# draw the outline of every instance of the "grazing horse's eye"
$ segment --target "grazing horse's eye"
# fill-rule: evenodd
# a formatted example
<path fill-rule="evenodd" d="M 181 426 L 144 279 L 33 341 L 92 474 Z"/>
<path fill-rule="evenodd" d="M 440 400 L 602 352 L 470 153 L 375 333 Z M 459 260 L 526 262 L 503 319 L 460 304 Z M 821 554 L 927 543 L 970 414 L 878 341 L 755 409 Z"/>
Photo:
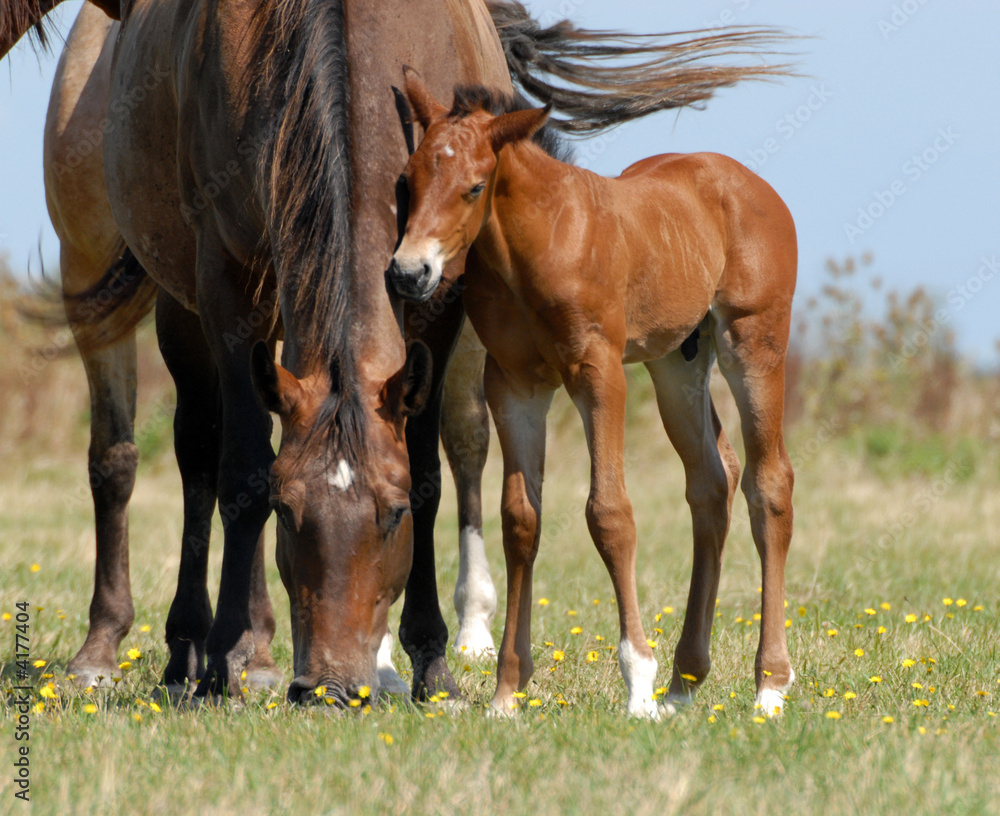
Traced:
<path fill-rule="evenodd" d="M 485 187 L 485 182 L 480 182 L 470 189 L 467 195 L 471 199 L 475 199 L 484 191 Z"/>
<path fill-rule="evenodd" d="M 269 503 L 277 518 L 280 525 L 287 530 L 291 529 L 290 521 L 292 517 L 288 507 L 282 501 L 272 498 Z"/>
<path fill-rule="evenodd" d="M 387 535 L 393 533 L 399 526 L 403 519 L 410 509 L 408 504 L 402 504 L 391 507 L 384 519 L 384 528 Z"/>

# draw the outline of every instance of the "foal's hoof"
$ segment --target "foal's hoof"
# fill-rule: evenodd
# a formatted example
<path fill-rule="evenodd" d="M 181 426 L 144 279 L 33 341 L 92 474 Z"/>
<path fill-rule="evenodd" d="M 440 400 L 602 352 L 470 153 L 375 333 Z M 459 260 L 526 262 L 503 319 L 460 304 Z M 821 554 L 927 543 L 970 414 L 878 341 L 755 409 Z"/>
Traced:
<path fill-rule="evenodd" d="M 784 693 L 776 689 L 764 689 L 759 692 L 756 701 L 755 708 L 761 709 L 767 717 L 772 717 L 779 716 L 783 713 L 786 697 Z"/>
<path fill-rule="evenodd" d="M 661 713 L 661 708 L 659 704 L 649 696 L 649 698 L 641 697 L 643 698 L 629 699 L 627 706 L 627 710 L 630 717 L 655 721 L 660 719 Z"/>
<path fill-rule="evenodd" d="M 471 627 L 467 629 L 460 628 L 455 640 L 453 648 L 455 654 L 465 658 L 496 657 L 496 650 L 491 632 L 485 627 L 476 628 Z"/>
<path fill-rule="evenodd" d="M 71 664 L 67 669 L 66 677 L 77 689 L 114 687 L 113 677 L 122 677 L 122 670 L 116 665 L 94 667 L 90 666 L 80 667 L 75 667 Z"/>
<path fill-rule="evenodd" d="M 671 717 L 690 706 L 693 700 L 691 694 L 667 694 L 659 703 L 660 714 L 665 717 Z"/>

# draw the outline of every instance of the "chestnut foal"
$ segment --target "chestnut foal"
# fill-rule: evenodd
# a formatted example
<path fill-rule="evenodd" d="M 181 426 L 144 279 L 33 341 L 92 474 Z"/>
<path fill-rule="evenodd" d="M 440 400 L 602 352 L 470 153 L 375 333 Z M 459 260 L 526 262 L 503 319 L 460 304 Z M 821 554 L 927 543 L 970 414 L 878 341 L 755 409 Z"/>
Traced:
<path fill-rule="evenodd" d="M 795 229 L 787 207 L 771 187 L 737 162 L 717 154 L 663 155 L 639 161 L 614 180 L 559 162 L 530 139 L 546 121 L 547 109 L 494 114 L 501 102 L 480 87 L 460 90 L 450 112 L 434 99 L 412 69 L 406 75 L 407 95 L 426 136 L 405 167 L 411 201 L 405 235 L 389 273 L 398 292 L 418 301 L 432 294 L 448 261 L 471 244 L 464 295 L 466 310 L 488 351 L 484 387 L 505 460 L 501 519 L 508 577 L 507 608 L 493 708 L 506 712 L 532 674 L 530 627 L 532 566 L 539 544 L 546 415 L 555 390 L 564 383 L 583 418 L 592 466 L 586 522 L 614 583 L 620 618 L 619 662 L 628 690 L 628 713 L 653 718 L 683 701 L 703 682 L 710 668 L 709 648 L 722 556 L 740 464 L 721 426 L 709 394 L 709 372 L 717 354 L 740 411 L 747 461 L 742 482 L 763 574 L 761 636 L 755 664 L 758 703 L 770 715 L 780 711 L 793 678 L 784 631 L 784 567 L 791 536 L 793 475 L 782 434 L 784 367 L 797 258 Z M 643 362 L 652 376 L 663 425 L 684 464 L 694 532 L 694 566 L 684 625 L 676 653 L 668 698 L 661 709 L 653 697 L 656 665 L 641 624 L 635 581 L 636 530 L 624 480 L 625 362 Z"/>

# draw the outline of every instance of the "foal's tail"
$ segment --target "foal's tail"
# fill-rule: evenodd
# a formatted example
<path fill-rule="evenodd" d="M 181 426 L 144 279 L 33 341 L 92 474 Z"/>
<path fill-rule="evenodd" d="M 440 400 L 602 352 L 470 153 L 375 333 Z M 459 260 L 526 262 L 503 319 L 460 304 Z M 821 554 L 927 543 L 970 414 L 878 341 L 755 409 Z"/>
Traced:
<path fill-rule="evenodd" d="M 792 38 L 778 30 L 758 27 L 717 29 L 666 34 L 636 35 L 578 29 L 569 21 L 562 21 L 544 29 L 518 1 L 487 0 L 487 5 L 501 41 L 511 74 L 524 90 L 568 118 L 550 118 L 549 123 L 560 130 L 580 134 L 594 134 L 656 111 L 693 105 L 706 100 L 717 90 L 747 79 L 763 79 L 792 74 L 788 64 L 742 66 L 705 64 L 708 59 L 757 58 L 775 54 L 767 49 L 788 43 Z M 601 62 L 625 58 L 643 58 L 630 64 L 606 65 Z M 570 88 L 542 79 L 545 75 L 578 87 Z"/>
<path fill-rule="evenodd" d="M 81 292 L 68 294 L 59 286 L 44 278 L 40 291 L 35 291 L 39 298 L 29 305 L 22 305 L 20 311 L 31 319 L 51 325 L 71 326 L 77 346 L 83 355 L 114 344 L 135 328 L 154 306 L 159 287 L 149 275 L 120 237 L 108 259 L 106 269 L 101 278 Z"/>

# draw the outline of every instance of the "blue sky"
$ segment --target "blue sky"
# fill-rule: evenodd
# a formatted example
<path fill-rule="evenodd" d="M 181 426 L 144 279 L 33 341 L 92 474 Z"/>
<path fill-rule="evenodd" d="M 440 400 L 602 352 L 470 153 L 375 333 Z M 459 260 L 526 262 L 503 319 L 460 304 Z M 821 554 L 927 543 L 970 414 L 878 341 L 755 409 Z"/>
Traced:
<path fill-rule="evenodd" d="M 938 297 L 963 352 L 983 365 L 995 362 L 1000 325 L 994 314 L 1000 302 L 1000 53 L 995 40 L 1000 28 L 1000 4 L 935 0 L 842 0 L 836 3 L 794 0 L 631 0 L 526 0 L 534 15 L 547 24 L 567 16 L 582 27 L 648 32 L 673 31 L 729 24 L 767 24 L 812 37 L 797 44 L 800 78 L 742 85 L 722 92 L 702 110 L 662 113 L 577 146 L 578 159 L 597 172 L 616 174 L 636 159 L 662 152 L 710 150 L 732 155 L 758 171 L 784 197 L 796 219 L 800 246 L 799 304 L 823 285 L 825 259 L 874 254 L 871 274 L 906 292 L 920 283 Z M 42 130 L 56 55 L 39 60 L 23 43 L 0 68 L 0 249 L 15 269 L 37 268 L 39 235 L 47 265 L 57 263 L 58 243 L 46 214 L 41 167 Z M 79 2 L 65 2 L 58 12 L 64 32 L 77 13 Z"/>

